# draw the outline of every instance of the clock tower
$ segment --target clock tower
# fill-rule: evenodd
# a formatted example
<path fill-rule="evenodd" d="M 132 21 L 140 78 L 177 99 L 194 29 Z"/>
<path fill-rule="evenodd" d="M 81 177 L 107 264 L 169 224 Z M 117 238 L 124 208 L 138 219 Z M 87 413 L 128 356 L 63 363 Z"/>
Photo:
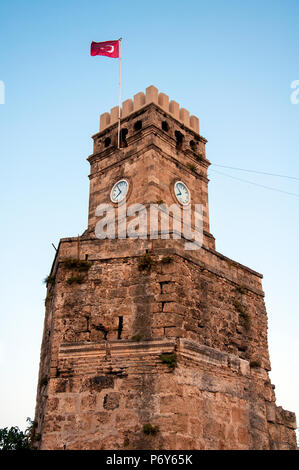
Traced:
<path fill-rule="evenodd" d="M 261 281 L 262 275 L 216 251 L 214 237 L 210 232 L 209 219 L 206 139 L 200 135 L 198 119 L 151 85 L 144 93 L 139 93 L 122 104 L 120 144 L 118 149 L 118 107 L 101 115 L 99 132 L 93 136 L 94 150 L 88 160 L 90 164 L 90 187 L 88 227 L 82 236 L 61 239 L 47 282 L 46 310 L 40 364 L 36 411 L 36 448 L 44 449 L 296 449 L 295 415 L 276 406 L 274 390 L 268 375 L 270 365 L 267 341 L 267 318 Z M 195 216 L 191 210 L 190 225 L 193 231 L 199 230 L 202 239 L 193 249 L 186 249 L 186 232 L 179 233 L 178 216 L 194 206 L 201 207 L 201 224 L 198 230 Z M 141 218 L 140 214 L 149 214 L 154 206 L 158 212 L 170 214 L 169 230 L 164 232 L 161 218 L 153 229 L 150 217 Z M 110 232 L 104 230 L 103 215 L 108 220 L 107 213 L 115 226 Z"/>

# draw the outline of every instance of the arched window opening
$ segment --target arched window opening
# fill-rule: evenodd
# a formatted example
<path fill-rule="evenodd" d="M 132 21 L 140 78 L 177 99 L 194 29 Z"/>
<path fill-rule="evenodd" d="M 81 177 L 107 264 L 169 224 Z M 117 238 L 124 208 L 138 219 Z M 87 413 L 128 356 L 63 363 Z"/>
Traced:
<path fill-rule="evenodd" d="M 161 126 L 163 131 L 168 132 L 169 130 L 169 126 L 167 122 L 165 121 L 163 121 Z"/>
<path fill-rule="evenodd" d="M 111 143 L 111 139 L 112 138 L 109 137 L 105 138 L 104 143 L 105 148 L 109 147 Z"/>
<path fill-rule="evenodd" d="M 126 147 L 128 146 L 127 142 L 126 137 L 128 133 L 128 129 L 127 128 L 123 128 L 122 130 L 121 128 L 120 137 L 120 147 Z"/>
<path fill-rule="evenodd" d="M 177 149 L 181 149 L 182 147 L 184 137 L 182 133 L 179 131 L 175 131 L 176 145 Z"/>
<path fill-rule="evenodd" d="M 140 131 L 142 128 L 142 122 L 143 121 L 139 120 L 135 122 L 134 126 L 134 130 L 136 131 Z"/>

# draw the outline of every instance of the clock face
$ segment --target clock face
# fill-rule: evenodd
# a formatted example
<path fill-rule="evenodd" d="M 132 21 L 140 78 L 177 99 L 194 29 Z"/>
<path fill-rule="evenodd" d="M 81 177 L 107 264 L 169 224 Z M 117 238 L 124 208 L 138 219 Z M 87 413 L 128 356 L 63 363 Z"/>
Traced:
<path fill-rule="evenodd" d="M 188 205 L 190 201 L 190 194 L 189 190 L 186 185 L 182 182 L 181 181 L 177 181 L 174 186 L 174 192 L 177 199 L 182 205 Z"/>
<path fill-rule="evenodd" d="M 129 184 L 127 180 L 123 179 L 117 182 L 113 187 L 110 194 L 110 197 L 113 203 L 118 203 L 122 201 L 126 196 L 128 191 Z"/>

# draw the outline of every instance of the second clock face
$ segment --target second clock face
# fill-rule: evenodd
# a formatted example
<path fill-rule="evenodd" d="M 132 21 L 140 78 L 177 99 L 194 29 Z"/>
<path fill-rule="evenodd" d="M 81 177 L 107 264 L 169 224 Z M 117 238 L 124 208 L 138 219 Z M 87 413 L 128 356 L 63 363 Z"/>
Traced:
<path fill-rule="evenodd" d="M 111 191 L 110 197 L 113 203 L 118 203 L 120 202 L 126 197 L 128 190 L 129 185 L 127 180 L 123 179 L 121 180 L 119 180 L 113 187 Z"/>
<path fill-rule="evenodd" d="M 186 185 L 182 182 L 181 181 L 177 181 L 174 186 L 174 192 L 177 199 L 182 205 L 188 205 L 190 201 L 190 194 L 189 190 Z"/>

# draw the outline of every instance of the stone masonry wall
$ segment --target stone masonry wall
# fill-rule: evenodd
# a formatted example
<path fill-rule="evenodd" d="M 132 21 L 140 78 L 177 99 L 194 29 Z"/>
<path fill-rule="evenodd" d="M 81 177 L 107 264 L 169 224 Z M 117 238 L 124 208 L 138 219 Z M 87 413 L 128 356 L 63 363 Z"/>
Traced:
<path fill-rule="evenodd" d="M 80 259 L 86 259 L 86 253 L 92 266 L 82 274 L 82 283 L 68 283 L 68 279 L 76 275 L 76 269 L 71 270 L 63 265 L 63 260 L 76 255 L 79 246 L 76 239 L 62 239 L 52 274 L 56 282 L 48 287 L 47 311 L 41 361 L 37 411 L 38 431 L 42 433 L 41 448 L 101 449 L 144 448 L 168 449 L 295 448 L 294 415 L 276 407 L 274 392 L 267 373 L 270 368 L 267 344 L 267 322 L 259 275 L 207 249 L 202 249 L 186 258 L 186 253 L 176 240 L 175 250 L 171 240 L 164 241 L 122 240 L 91 241 L 82 238 L 80 242 Z M 138 265 L 144 253 L 151 248 L 151 257 L 156 263 L 150 271 L 139 271 Z M 161 354 L 177 353 L 178 365 L 172 372 L 161 360 Z M 160 428 L 155 437 L 144 434 L 143 425 L 148 423 Z M 135 245 L 136 256 L 127 256 L 131 249 L 130 243 Z M 241 315 L 239 303 L 249 317 Z M 170 263 L 161 261 L 170 256 Z"/>

